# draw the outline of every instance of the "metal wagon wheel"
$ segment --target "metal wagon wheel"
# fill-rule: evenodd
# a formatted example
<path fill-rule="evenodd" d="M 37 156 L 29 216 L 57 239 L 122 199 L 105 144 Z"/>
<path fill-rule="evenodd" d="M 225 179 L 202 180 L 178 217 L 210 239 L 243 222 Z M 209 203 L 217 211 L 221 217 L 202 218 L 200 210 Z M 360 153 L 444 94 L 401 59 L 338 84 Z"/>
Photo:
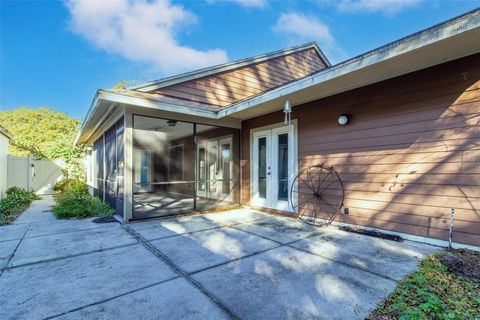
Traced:
<path fill-rule="evenodd" d="M 290 197 L 291 205 L 299 219 L 316 226 L 321 226 L 328 225 L 334 220 L 337 213 L 343 205 L 344 197 L 344 189 L 343 184 L 338 174 L 333 168 L 322 165 L 316 165 L 304 169 L 298 173 L 294 180 L 291 188 Z"/>

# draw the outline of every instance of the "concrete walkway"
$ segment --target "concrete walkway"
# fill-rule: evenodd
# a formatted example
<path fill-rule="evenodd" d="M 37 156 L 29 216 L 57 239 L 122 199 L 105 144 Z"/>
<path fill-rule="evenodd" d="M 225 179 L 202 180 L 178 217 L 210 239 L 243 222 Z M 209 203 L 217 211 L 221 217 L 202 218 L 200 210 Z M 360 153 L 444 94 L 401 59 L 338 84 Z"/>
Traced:
<path fill-rule="evenodd" d="M 37 201 L 10 226 L 0 227 L 0 319 L 251 319 L 363 319 L 393 290 L 397 282 L 416 269 L 420 260 L 438 248 L 407 241 L 400 243 L 339 231 L 336 227 L 315 228 L 289 218 L 271 216 L 257 211 L 242 209 L 222 213 L 188 216 L 135 223 L 124 225 L 118 223 L 96 224 L 88 220 L 56 220 L 48 210 L 53 203 L 50 197 Z"/>

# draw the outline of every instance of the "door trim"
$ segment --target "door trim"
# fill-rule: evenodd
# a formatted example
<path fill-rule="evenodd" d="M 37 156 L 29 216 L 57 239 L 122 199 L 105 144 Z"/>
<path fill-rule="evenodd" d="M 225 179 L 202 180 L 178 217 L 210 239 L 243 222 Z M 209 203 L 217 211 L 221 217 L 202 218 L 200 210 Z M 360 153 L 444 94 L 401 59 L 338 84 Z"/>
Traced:
<path fill-rule="evenodd" d="M 250 150 L 249 161 L 249 167 L 250 171 L 249 178 L 249 191 L 250 195 L 249 204 L 253 206 L 252 201 L 254 193 L 253 186 L 254 172 L 253 168 L 254 158 L 254 137 L 255 133 L 263 131 L 275 129 L 280 128 L 286 126 L 283 122 L 273 124 L 269 125 L 250 129 L 250 137 L 249 146 Z M 298 119 L 293 119 L 291 122 L 291 126 L 293 126 L 293 156 L 294 176 L 298 171 Z M 293 212 L 289 198 L 288 200 L 288 211 Z M 293 188 L 295 189 L 298 187 L 294 184 Z M 264 208 L 272 209 L 272 208 L 266 207 Z M 297 199 L 294 199 L 295 204 Z M 289 197 L 290 199 L 290 191 L 289 193 Z M 274 210 L 279 210 L 277 209 L 273 208 Z M 285 211 L 284 209 L 280 211 Z"/>

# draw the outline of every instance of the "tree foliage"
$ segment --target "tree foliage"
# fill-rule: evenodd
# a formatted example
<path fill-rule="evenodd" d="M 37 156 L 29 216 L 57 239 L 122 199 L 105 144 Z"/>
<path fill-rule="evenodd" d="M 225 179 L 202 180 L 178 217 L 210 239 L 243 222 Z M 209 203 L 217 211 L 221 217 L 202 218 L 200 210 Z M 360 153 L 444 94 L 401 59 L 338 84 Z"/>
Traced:
<path fill-rule="evenodd" d="M 8 111 L 0 111 L 0 124 L 13 134 L 13 138 L 10 142 L 10 153 L 19 156 L 26 156 L 30 154 L 36 156 L 53 159 L 63 159 L 69 162 L 82 157 L 83 151 L 83 147 L 73 146 L 73 142 L 78 131 L 80 123 L 79 120 L 70 117 L 64 113 L 55 111 L 50 108 L 40 108 L 36 109 L 24 107 Z"/>

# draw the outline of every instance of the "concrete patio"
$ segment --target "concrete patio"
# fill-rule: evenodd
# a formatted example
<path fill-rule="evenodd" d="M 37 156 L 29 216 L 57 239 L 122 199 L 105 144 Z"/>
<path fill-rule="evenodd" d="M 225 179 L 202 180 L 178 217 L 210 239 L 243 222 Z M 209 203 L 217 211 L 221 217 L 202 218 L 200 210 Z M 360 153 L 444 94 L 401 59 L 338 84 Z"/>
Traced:
<path fill-rule="evenodd" d="M 420 259 L 440 248 L 407 241 L 399 243 L 340 231 L 335 227 L 315 228 L 290 218 L 271 216 L 248 208 L 225 212 L 146 221 L 122 225 L 118 223 L 96 224 L 88 220 L 57 221 L 48 211 L 53 199 L 46 197 L 36 202 L 10 226 L 0 227 L 0 319 L 9 319 L 263 319 L 363 319 L 393 290 L 397 282 L 416 269 Z"/>

